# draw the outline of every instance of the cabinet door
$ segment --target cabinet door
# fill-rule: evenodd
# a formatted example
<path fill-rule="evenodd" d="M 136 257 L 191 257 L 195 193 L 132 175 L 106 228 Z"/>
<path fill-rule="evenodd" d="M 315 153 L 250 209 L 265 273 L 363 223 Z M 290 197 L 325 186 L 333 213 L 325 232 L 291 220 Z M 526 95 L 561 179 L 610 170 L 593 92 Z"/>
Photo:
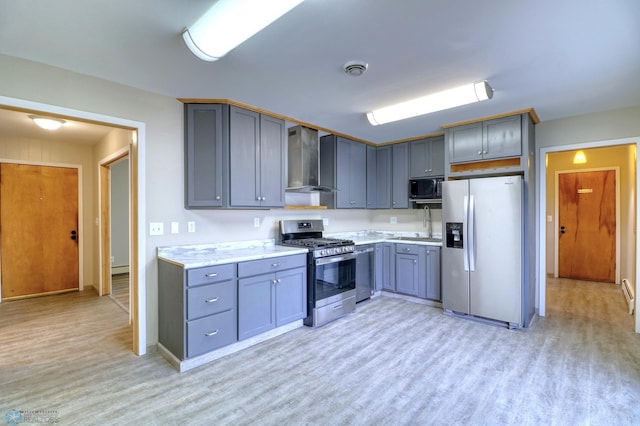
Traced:
<path fill-rule="evenodd" d="M 337 137 L 335 153 L 336 175 L 336 187 L 338 190 L 336 193 L 336 208 L 351 208 L 351 197 L 350 190 L 351 186 L 350 182 L 351 166 L 350 159 L 351 149 L 349 141 L 341 137 Z"/>
<path fill-rule="evenodd" d="M 422 140 L 410 141 L 410 178 L 418 178 L 427 176 L 429 172 L 429 156 L 428 139 L 420 139 Z"/>
<path fill-rule="evenodd" d="M 392 150 L 390 145 L 386 146 L 380 147 L 377 148 L 377 169 L 378 175 L 377 180 L 376 203 L 376 208 L 383 209 L 390 209 L 392 205 Z"/>
<path fill-rule="evenodd" d="M 395 292 L 396 291 L 395 270 L 395 245 L 392 243 L 382 243 L 382 281 L 381 286 L 383 290 Z"/>
<path fill-rule="evenodd" d="M 409 203 L 408 189 L 409 181 L 409 146 L 407 142 L 392 145 L 392 160 L 393 164 L 392 169 L 392 208 L 409 208 Z"/>
<path fill-rule="evenodd" d="M 382 291 L 383 275 L 383 243 L 379 243 L 375 245 L 374 272 L 374 291 Z"/>
<path fill-rule="evenodd" d="M 402 293 L 415 296 L 418 296 L 418 256 L 415 254 L 396 253 L 396 291 Z"/>
<path fill-rule="evenodd" d="M 266 274 L 238 280 L 238 338 L 241 340 L 270 330 L 275 328 L 275 304 L 273 287 L 275 278 L 275 274 Z"/>
<path fill-rule="evenodd" d="M 431 139 L 429 143 L 429 166 L 428 170 L 430 170 L 428 176 L 444 176 L 445 167 L 444 160 L 444 136 Z"/>
<path fill-rule="evenodd" d="M 476 161 L 482 159 L 483 143 L 483 128 L 482 123 L 475 123 L 451 128 L 447 131 L 448 136 L 449 154 L 449 159 L 450 163 L 455 163 L 472 161 Z"/>
<path fill-rule="evenodd" d="M 259 193 L 259 144 L 260 114 L 232 106 L 230 110 L 230 128 L 229 132 L 230 144 L 230 205 L 236 207 L 249 207 L 260 206 Z"/>
<path fill-rule="evenodd" d="M 350 189 L 351 207 L 365 209 L 366 205 L 366 145 L 358 142 L 350 142 L 351 147 L 350 152 Z"/>
<path fill-rule="evenodd" d="M 487 159 L 509 157 L 516 157 L 522 155 L 521 130 L 521 115 L 514 116 L 491 120 L 485 122 L 483 128 L 484 136 L 483 159 Z"/>
<path fill-rule="evenodd" d="M 285 132 L 285 121 L 268 116 L 260 115 L 260 140 L 258 156 L 259 160 L 260 178 L 258 195 L 261 199 L 259 204 L 263 207 L 283 207 L 285 204 L 285 178 L 287 174 Z"/>
<path fill-rule="evenodd" d="M 366 149 L 367 158 L 366 167 L 366 186 L 367 184 L 366 205 L 367 209 L 374 209 L 377 205 L 377 183 L 378 179 L 377 164 L 377 147 L 371 146 L 367 146 Z"/>
<path fill-rule="evenodd" d="M 306 266 L 294 269 L 277 273 L 275 286 L 276 294 L 276 326 L 281 326 L 286 324 L 306 317 L 307 296 L 306 292 L 307 288 Z"/>
<path fill-rule="evenodd" d="M 222 207 L 224 199 L 223 182 L 223 106 L 214 104 L 186 104 L 185 109 L 185 208 Z"/>
<path fill-rule="evenodd" d="M 426 298 L 434 300 L 441 301 L 441 283 L 440 267 L 441 263 L 440 258 L 441 247 L 428 247 L 426 253 Z"/>
<path fill-rule="evenodd" d="M 187 332 L 187 357 L 192 357 L 203 354 L 228 345 L 237 341 L 237 322 L 235 309 L 227 311 L 188 322 L 186 326 Z"/>

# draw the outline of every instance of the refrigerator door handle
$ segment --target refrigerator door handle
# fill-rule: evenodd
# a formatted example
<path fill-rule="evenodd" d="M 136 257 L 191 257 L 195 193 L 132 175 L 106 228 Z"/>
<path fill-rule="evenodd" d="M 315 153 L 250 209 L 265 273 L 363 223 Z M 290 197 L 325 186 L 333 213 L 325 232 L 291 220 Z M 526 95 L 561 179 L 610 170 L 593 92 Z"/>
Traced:
<path fill-rule="evenodd" d="M 471 241 L 469 237 L 468 228 L 469 199 L 465 194 L 463 204 L 464 209 L 463 220 L 463 229 L 462 231 L 463 239 L 466 235 L 467 241 L 463 243 L 463 255 L 464 271 L 469 271 L 469 244 Z"/>
<path fill-rule="evenodd" d="M 476 261 L 476 226 L 475 203 L 475 197 L 471 194 L 469 201 L 468 232 L 467 245 L 468 249 L 469 265 L 469 271 L 475 271 Z"/>

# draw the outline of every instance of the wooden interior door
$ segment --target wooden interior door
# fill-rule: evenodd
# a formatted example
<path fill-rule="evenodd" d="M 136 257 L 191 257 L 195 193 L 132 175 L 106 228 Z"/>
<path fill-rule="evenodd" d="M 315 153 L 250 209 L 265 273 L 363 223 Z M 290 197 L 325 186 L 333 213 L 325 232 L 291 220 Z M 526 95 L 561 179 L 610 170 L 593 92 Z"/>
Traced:
<path fill-rule="evenodd" d="M 559 194 L 559 212 L 558 223 L 559 227 L 558 270 L 559 277 L 605 282 L 615 282 L 616 236 L 616 186 L 614 170 L 568 173 L 559 174 L 558 180 Z"/>
<path fill-rule="evenodd" d="M 70 168 L 26 165 L 18 164 L 0 164 L 0 226 L 2 298 L 7 299 L 77 290 L 79 286 L 78 209 L 78 169 Z"/>

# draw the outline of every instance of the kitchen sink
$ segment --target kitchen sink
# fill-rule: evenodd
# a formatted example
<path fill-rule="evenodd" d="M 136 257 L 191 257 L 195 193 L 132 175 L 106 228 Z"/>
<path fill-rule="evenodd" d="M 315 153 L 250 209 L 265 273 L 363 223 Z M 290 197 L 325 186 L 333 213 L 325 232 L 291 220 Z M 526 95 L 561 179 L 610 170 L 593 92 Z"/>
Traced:
<path fill-rule="evenodd" d="M 400 236 L 402 237 L 390 238 L 390 240 L 408 241 L 425 242 L 427 242 L 442 243 L 442 239 L 436 238 L 420 237 Z"/>

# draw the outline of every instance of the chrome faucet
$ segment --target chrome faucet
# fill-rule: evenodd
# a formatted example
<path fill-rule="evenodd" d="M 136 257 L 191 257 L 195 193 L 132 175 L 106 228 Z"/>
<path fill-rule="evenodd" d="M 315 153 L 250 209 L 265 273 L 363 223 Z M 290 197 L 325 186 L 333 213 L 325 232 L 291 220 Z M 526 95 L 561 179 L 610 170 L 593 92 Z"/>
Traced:
<path fill-rule="evenodd" d="M 425 203 L 423 209 L 423 227 L 428 229 L 427 230 L 427 238 L 432 238 L 432 220 L 431 211 L 429 205 Z M 428 219 L 427 217 L 428 214 Z"/>

